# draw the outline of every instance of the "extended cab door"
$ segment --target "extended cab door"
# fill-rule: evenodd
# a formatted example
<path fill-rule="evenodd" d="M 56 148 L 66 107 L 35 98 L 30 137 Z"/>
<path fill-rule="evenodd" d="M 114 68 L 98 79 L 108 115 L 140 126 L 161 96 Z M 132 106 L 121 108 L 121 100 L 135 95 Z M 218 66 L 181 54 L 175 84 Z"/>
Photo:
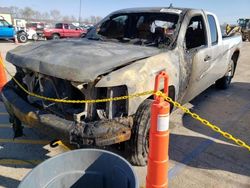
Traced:
<path fill-rule="evenodd" d="M 211 58 L 209 75 L 206 76 L 210 79 L 210 82 L 214 82 L 220 78 L 226 73 L 228 66 L 229 59 L 227 59 L 228 57 L 228 53 L 224 53 L 230 48 L 226 46 L 224 46 L 222 39 L 222 35 L 219 23 L 216 17 L 216 16 L 211 13 L 209 13 L 205 16 L 207 17 L 209 31 L 210 43 L 209 47 L 211 52 Z"/>
<path fill-rule="evenodd" d="M 210 78 L 214 75 L 211 74 L 213 63 L 213 54 L 210 48 L 210 43 L 211 43 L 209 30 L 206 17 L 202 11 L 197 11 L 190 16 L 190 20 L 188 25 L 186 31 L 184 42 L 185 50 L 184 48 L 186 59 L 190 59 L 192 66 L 191 75 L 188 84 L 186 92 L 183 99 L 183 103 L 189 101 L 195 97 L 207 88 L 215 81 Z"/>
<path fill-rule="evenodd" d="M 0 20 L 0 37 L 3 38 L 13 38 L 15 33 L 13 32 L 15 32 L 13 27 L 11 25 L 10 26 L 8 22 L 4 20 Z"/>

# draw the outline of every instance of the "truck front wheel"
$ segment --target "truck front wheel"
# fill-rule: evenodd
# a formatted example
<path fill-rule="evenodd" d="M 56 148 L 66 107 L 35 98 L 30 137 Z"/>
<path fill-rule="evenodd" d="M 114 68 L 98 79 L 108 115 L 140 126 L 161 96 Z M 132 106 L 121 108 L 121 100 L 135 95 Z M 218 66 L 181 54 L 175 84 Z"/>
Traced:
<path fill-rule="evenodd" d="M 235 65 L 233 60 L 231 60 L 230 63 L 228 70 L 224 77 L 221 78 L 215 82 L 215 84 L 216 88 L 221 89 L 225 89 L 229 88 L 231 81 L 234 75 L 235 69 Z"/>
<path fill-rule="evenodd" d="M 151 105 L 153 101 L 154 100 L 146 99 L 139 107 L 135 115 L 134 121 L 134 125 L 132 130 L 132 134 L 130 142 L 131 154 L 131 158 L 130 160 L 134 165 L 143 166 L 147 165 L 147 161 L 149 144 L 149 137 L 150 121 Z"/>
<path fill-rule="evenodd" d="M 26 33 L 22 32 L 22 33 L 17 34 L 17 38 L 20 43 L 26 43 L 28 41 L 28 37 L 27 37 Z"/>

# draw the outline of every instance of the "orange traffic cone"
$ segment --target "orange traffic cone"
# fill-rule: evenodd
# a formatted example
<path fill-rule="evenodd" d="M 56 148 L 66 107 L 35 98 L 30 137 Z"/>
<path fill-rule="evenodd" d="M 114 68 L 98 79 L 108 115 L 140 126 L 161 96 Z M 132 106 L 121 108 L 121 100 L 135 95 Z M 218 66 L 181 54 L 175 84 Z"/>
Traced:
<path fill-rule="evenodd" d="M 151 107 L 151 123 L 149 141 L 149 145 L 148 164 L 146 182 L 146 188 L 168 188 L 168 168 L 169 158 L 168 154 L 169 142 L 169 122 L 170 104 L 164 100 L 161 96 L 155 96 L 154 101 Z M 159 91 L 160 79 L 163 78 L 164 80 L 164 93 L 168 96 L 168 75 L 164 72 L 162 72 L 157 75 L 155 82 L 155 92 Z"/>
<path fill-rule="evenodd" d="M 1 54 L 0 55 L 0 93 L 2 90 L 3 86 L 7 83 L 7 79 L 6 74 L 4 68 L 4 64 Z"/>

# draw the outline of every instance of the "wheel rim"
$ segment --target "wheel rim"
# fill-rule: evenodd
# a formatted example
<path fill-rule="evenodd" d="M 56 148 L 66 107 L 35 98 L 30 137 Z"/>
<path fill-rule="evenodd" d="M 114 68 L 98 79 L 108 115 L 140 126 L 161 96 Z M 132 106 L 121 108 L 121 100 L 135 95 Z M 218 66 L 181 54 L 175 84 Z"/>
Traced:
<path fill-rule="evenodd" d="M 59 38 L 59 36 L 55 35 L 53 37 L 54 40 L 58 40 Z"/>
<path fill-rule="evenodd" d="M 35 33 L 32 38 L 34 39 L 32 40 L 37 40 L 38 38 L 38 37 Z"/>
<path fill-rule="evenodd" d="M 229 84 L 230 83 L 234 73 L 234 65 L 232 62 L 229 68 L 228 73 L 226 75 L 226 82 Z"/>
<path fill-rule="evenodd" d="M 20 36 L 20 41 L 23 42 L 27 41 L 26 40 L 26 37 L 23 35 Z"/>
<path fill-rule="evenodd" d="M 150 132 L 150 128 L 148 128 L 145 133 L 145 138 L 143 146 L 144 147 L 143 152 L 143 156 L 146 157 L 147 157 L 149 150 L 149 140 Z"/>
<path fill-rule="evenodd" d="M 232 77 L 233 75 L 233 64 L 231 64 L 229 70 L 227 74 L 227 76 Z"/>
<path fill-rule="evenodd" d="M 147 154 L 149 151 L 149 135 L 150 131 L 148 130 L 146 135 L 146 139 L 145 150 Z"/>

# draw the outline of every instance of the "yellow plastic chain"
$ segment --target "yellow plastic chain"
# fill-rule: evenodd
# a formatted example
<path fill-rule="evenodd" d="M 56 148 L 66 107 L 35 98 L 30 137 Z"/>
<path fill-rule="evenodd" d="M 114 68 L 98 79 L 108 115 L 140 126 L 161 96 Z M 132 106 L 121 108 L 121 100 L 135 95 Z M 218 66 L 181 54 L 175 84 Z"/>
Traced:
<path fill-rule="evenodd" d="M 235 138 L 234 136 L 225 131 L 221 130 L 218 126 L 214 125 L 205 119 L 200 117 L 197 113 L 193 113 L 187 108 L 183 106 L 179 103 L 173 100 L 162 92 L 160 91 L 155 92 L 153 91 L 149 91 L 123 96 L 111 98 L 102 99 L 84 100 L 73 100 L 61 99 L 51 98 L 43 96 L 30 92 L 21 85 L 16 79 L 7 69 L 3 62 L 2 58 L 0 56 L 0 62 L 3 66 L 6 71 L 18 86 L 27 94 L 34 97 L 44 100 L 60 103 L 98 103 L 114 101 L 123 100 L 139 97 L 144 96 L 151 95 L 155 94 L 155 95 L 163 97 L 167 102 L 171 103 L 176 107 L 180 109 L 191 116 L 193 118 L 200 122 L 214 131 L 220 134 L 227 139 L 232 141 L 236 143 L 236 144 L 249 150 L 250 152 L 250 146 L 240 139 Z"/>
<path fill-rule="evenodd" d="M 231 140 L 236 143 L 236 144 L 249 150 L 250 152 L 250 146 L 246 143 L 240 139 L 235 138 L 235 137 L 227 132 L 222 130 L 217 126 L 211 123 L 207 120 L 201 117 L 197 114 L 192 112 L 187 108 L 183 106 L 179 103 L 175 101 L 174 101 L 169 97 L 167 96 L 163 93 L 159 91 L 155 94 L 164 98 L 164 100 L 169 101 L 167 102 L 171 103 L 176 107 L 180 109 L 185 112 L 185 113 L 190 115 L 190 116 L 198 121 L 199 121 L 204 125 L 208 127 L 214 131 L 220 134 L 224 137 L 229 140 Z"/>

